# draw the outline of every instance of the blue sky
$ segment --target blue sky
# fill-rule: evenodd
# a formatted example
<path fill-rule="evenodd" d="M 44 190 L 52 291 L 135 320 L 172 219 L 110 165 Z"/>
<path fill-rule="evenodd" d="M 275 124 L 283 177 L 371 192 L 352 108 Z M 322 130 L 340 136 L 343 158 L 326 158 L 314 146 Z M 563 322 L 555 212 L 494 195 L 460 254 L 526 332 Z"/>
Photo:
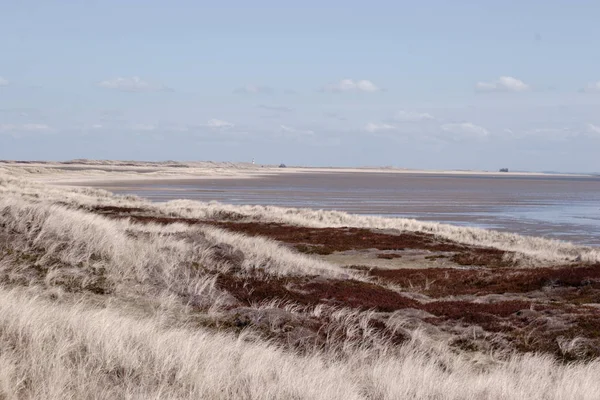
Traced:
<path fill-rule="evenodd" d="M 0 1 L 0 159 L 64 159 L 81 158 L 110 159 L 250 161 L 310 165 L 375 165 L 414 168 L 435 168 L 600 171 L 600 54 L 598 50 L 600 3 L 592 1 L 297 1 L 91 1 Z"/>

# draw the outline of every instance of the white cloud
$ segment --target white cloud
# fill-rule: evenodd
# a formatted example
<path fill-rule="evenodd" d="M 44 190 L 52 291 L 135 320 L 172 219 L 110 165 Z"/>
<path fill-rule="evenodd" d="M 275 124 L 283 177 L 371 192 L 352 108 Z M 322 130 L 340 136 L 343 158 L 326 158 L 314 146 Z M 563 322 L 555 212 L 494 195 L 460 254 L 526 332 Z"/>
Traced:
<path fill-rule="evenodd" d="M 98 86 L 109 89 L 127 92 L 141 92 L 162 91 L 166 91 L 171 90 L 163 85 L 158 85 L 147 82 L 136 76 L 132 77 L 128 78 L 119 77 L 102 81 L 98 83 Z"/>
<path fill-rule="evenodd" d="M 94 129 L 102 129 L 103 127 L 103 125 L 101 124 L 94 124 L 89 128 Z"/>
<path fill-rule="evenodd" d="M 219 129 L 226 129 L 231 128 L 235 126 L 234 124 L 223 120 L 215 119 L 211 119 L 207 122 L 206 126 L 210 128 Z"/>
<path fill-rule="evenodd" d="M 595 125 L 590 123 L 591 124 L 587 124 L 587 132 L 595 135 L 600 135 L 600 126 Z"/>
<path fill-rule="evenodd" d="M 542 128 L 537 128 L 525 130 L 523 133 L 523 137 L 533 137 L 542 138 L 546 140 L 550 140 L 561 141 L 570 140 L 575 137 L 579 136 L 581 134 L 580 130 L 575 129 L 570 127 L 544 127 Z"/>
<path fill-rule="evenodd" d="M 366 124 L 365 128 L 364 128 L 367 132 L 372 133 L 383 131 L 393 130 L 397 128 L 393 125 L 382 123 L 375 123 L 369 122 L 371 123 Z"/>
<path fill-rule="evenodd" d="M 290 112 L 294 111 L 293 109 L 288 107 L 282 106 L 275 106 L 263 105 L 259 105 L 258 108 L 276 112 Z"/>
<path fill-rule="evenodd" d="M 248 84 L 244 86 L 234 90 L 234 93 L 239 94 L 269 94 L 273 93 L 273 89 L 269 87 L 253 84 Z"/>
<path fill-rule="evenodd" d="M 24 124 L 0 124 L 0 132 L 46 132 L 52 130 L 52 128 L 45 124 L 26 123 Z"/>
<path fill-rule="evenodd" d="M 351 79 L 344 79 L 339 82 L 325 85 L 322 90 L 326 92 L 354 92 L 358 91 L 363 92 L 376 92 L 381 90 L 372 82 L 368 80 L 361 80 L 355 81 Z"/>
<path fill-rule="evenodd" d="M 435 118 L 431 114 L 427 113 L 420 113 L 411 111 L 403 110 L 399 110 L 394 116 L 393 120 L 400 122 L 418 122 L 423 121 L 432 120 Z"/>
<path fill-rule="evenodd" d="M 522 81 L 513 77 L 507 76 L 502 76 L 495 81 L 489 82 L 478 82 L 476 85 L 476 90 L 483 92 L 523 92 L 531 90 L 530 86 Z"/>
<path fill-rule="evenodd" d="M 583 89 L 584 92 L 590 92 L 588 93 L 596 92 L 600 92 L 600 81 L 596 81 L 598 82 L 591 82 L 586 85 Z"/>
<path fill-rule="evenodd" d="M 215 119 L 211 119 L 203 124 L 184 124 L 165 121 L 154 123 L 134 123 L 124 126 L 129 130 L 137 132 L 149 132 L 172 133 L 193 132 L 200 133 L 219 130 L 220 131 L 227 131 L 231 134 L 230 128 L 235 127 L 235 124 L 223 120 Z M 90 125 L 90 129 L 103 129 L 106 127 L 100 124 Z M 241 132 L 233 132 L 237 134 Z"/>
<path fill-rule="evenodd" d="M 0 86 L 7 86 L 9 83 L 10 82 L 1 76 L 0 77 Z"/>
<path fill-rule="evenodd" d="M 451 133 L 457 135 L 457 137 L 485 137 L 489 135 L 489 131 L 483 127 L 474 124 L 470 122 L 466 122 L 462 123 L 450 123 L 441 125 L 440 127 L 443 131 Z"/>
<path fill-rule="evenodd" d="M 305 136 L 305 135 L 309 136 L 314 135 L 314 131 L 310 130 L 305 130 L 299 129 L 285 125 L 280 125 L 280 132 L 286 134 L 296 135 Z"/>

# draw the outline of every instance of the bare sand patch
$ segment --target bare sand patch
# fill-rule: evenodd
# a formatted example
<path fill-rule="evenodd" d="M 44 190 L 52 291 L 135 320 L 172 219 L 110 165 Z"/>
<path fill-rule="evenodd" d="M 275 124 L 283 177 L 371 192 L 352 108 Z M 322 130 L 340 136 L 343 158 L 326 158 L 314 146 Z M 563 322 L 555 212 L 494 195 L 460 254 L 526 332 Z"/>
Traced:
<path fill-rule="evenodd" d="M 224 179 L 233 178 L 242 179 L 276 174 L 281 175 L 289 174 L 350 173 L 383 174 L 420 174 L 456 176 L 467 175 L 477 175 L 493 177 L 498 176 L 560 176 L 556 174 L 530 172 L 505 172 L 454 170 L 424 170 L 399 168 L 365 167 L 356 168 L 340 167 L 296 167 L 292 166 L 284 168 L 274 165 L 262 165 L 250 163 L 214 162 L 199 162 L 195 161 L 185 162 L 146 162 L 124 161 L 90 160 L 79 160 L 63 162 L 17 161 L 0 161 L 0 167 L 23 172 L 37 180 L 59 184 L 80 185 L 90 184 L 97 185 L 102 184 L 108 187 L 117 182 L 129 182 L 133 184 L 152 182 L 157 184 L 183 182 L 192 179 Z M 570 175 L 574 176 L 587 176 L 585 175 Z"/>
<path fill-rule="evenodd" d="M 322 260 L 342 266 L 357 265 L 367 267 L 387 269 L 414 268 L 413 269 L 454 267 L 458 265 L 450 260 L 454 253 L 449 252 L 439 252 L 423 250 L 405 250 L 394 252 L 382 252 L 375 250 L 365 250 L 357 251 L 351 250 L 349 251 L 336 252 L 328 255 L 316 255 Z"/>

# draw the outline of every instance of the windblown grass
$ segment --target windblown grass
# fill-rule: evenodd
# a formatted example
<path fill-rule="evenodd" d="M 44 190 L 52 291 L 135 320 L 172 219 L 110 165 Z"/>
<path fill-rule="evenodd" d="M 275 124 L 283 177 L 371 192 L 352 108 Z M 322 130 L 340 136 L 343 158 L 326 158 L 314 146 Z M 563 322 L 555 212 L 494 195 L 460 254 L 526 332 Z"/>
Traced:
<path fill-rule="evenodd" d="M 245 336 L 236 338 L 231 335 L 210 333 L 199 328 L 166 325 L 156 317 L 142 318 L 110 308 L 99 309 L 79 303 L 73 304 L 45 300 L 23 291 L 1 289 L 0 294 L 0 388 L 5 398 L 33 398 L 40 399 L 81 398 L 112 399 L 128 398 L 213 399 L 365 399 L 369 398 L 390 399 L 595 399 L 599 388 L 597 378 L 600 367 L 598 363 L 559 365 L 545 356 L 516 356 L 505 361 L 483 367 L 464 360 L 444 350 L 424 350 L 418 339 L 403 346 L 394 355 L 376 354 L 358 350 L 347 359 L 332 359 L 323 354 L 300 356 Z"/>
<path fill-rule="evenodd" d="M 378 229 L 389 229 L 399 231 L 431 233 L 439 237 L 463 244 L 491 247 L 520 254 L 524 260 L 535 260 L 555 262 L 562 262 L 576 259 L 591 263 L 600 261 L 600 251 L 562 241 L 468 227 L 462 227 L 432 222 L 427 222 L 410 219 L 355 215 L 337 211 L 286 208 L 271 206 L 240 206 L 228 205 L 215 202 L 204 203 L 187 200 L 174 200 L 164 204 L 163 209 L 167 214 L 191 218 L 211 218 L 226 214 L 237 214 L 251 221 L 271 222 L 310 227 L 348 227 Z"/>
<path fill-rule="evenodd" d="M 14 399 L 83 398 L 113 399 L 192 398 L 223 399 L 595 399 L 600 391 L 600 361 L 585 356 L 595 337 L 573 336 L 551 339 L 574 362 L 560 362 L 551 353 L 517 352 L 517 344 L 499 342 L 487 352 L 462 350 L 451 343 L 468 336 L 503 339 L 504 323 L 541 311 L 526 310 L 533 300 L 516 299 L 489 303 L 438 297 L 442 279 L 457 279 L 453 270 L 443 278 L 438 270 L 425 277 L 423 292 L 403 290 L 408 275 L 344 268 L 298 252 L 283 244 L 260 236 L 248 236 L 212 226 L 208 222 L 221 221 L 272 222 L 311 227 L 342 227 L 432 233 L 454 243 L 486 245 L 521 254 L 520 261 L 562 263 L 579 257 L 582 264 L 598 261 L 598 250 L 548 240 L 397 219 L 360 217 L 342 213 L 262 207 L 239 207 L 183 201 L 154 205 L 132 196 L 120 197 L 101 190 L 52 187 L 33 182 L 12 169 L 11 176 L 0 171 L 0 398 Z M 579 285 L 595 279 L 597 266 L 584 266 L 572 275 L 564 268 L 552 273 L 555 281 Z M 539 272 L 513 277 L 525 290 L 541 288 Z M 593 310 L 586 306 L 587 314 L 578 315 L 588 332 L 594 332 Z M 521 339 L 535 350 L 535 334 Z M 493 287 L 502 286 L 501 278 L 492 270 Z M 126 215 L 146 216 L 143 223 Z M 170 223 L 157 223 L 159 218 L 171 218 Z"/>
<path fill-rule="evenodd" d="M 215 202 L 202 202 L 186 200 L 176 200 L 159 204 L 150 203 L 133 196 L 113 196 L 108 192 L 100 189 L 80 188 L 73 188 L 67 191 L 61 188 L 46 186 L 13 178 L 0 176 L 0 182 L 4 183 L 3 192 L 18 191 L 21 195 L 35 198 L 40 196 L 73 205 L 133 207 L 145 209 L 167 216 L 198 219 L 222 219 L 228 216 L 233 217 L 237 220 L 266 222 L 318 228 L 335 227 L 347 227 L 427 233 L 461 244 L 491 247 L 513 253 L 520 262 L 527 263 L 538 261 L 561 263 L 574 260 L 590 263 L 600 262 L 600 250 L 557 240 L 527 236 L 477 228 L 455 226 L 451 225 L 403 218 L 391 218 L 355 215 L 337 211 L 286 208 L 271 206 L 240 206 L 228 205 Z M 25 174 L 12 171 L 13 175 L 20 176 Z"/>

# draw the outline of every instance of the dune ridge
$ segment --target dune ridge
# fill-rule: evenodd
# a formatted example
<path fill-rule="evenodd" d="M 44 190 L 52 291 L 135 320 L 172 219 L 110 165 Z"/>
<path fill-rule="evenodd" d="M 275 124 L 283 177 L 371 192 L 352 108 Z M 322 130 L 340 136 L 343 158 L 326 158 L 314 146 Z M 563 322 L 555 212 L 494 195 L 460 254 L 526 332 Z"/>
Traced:
<path fill-rule="evenodd" d="M 393 399 L 404 398 L 427 399 L 594 399 L 599 390 L 597 306 L 599 250 L 551 240 L 400 219 L 357 216 L 338 212 L 176 201 L 158 205 L 133 196 L 117 196 L 100 189 L 53 186 L 36 181 L 36 171 L 0 170 L 0 392 L 6 398 L 102 398 Z M 353 228 L 390 235 L 412 234 L 447 245 L 450 252 L 468 247 L 500 249 L 509 253 L 501 266 L 457 266 L 434 278 L 440 285 L 456 271 L 528 276 L 526 271 L 549 271 L 552 279 L 532 277 L 542 290 L 518 293 L 435 295 L 430 291 L 437 284 L 431 280 L 405 282 L 406 271 L 387 270 L 340 265 L 274 235 L 254 235 L 237 228 L 254 224 L 267 232 L 275 226 L 337 229 L 335 234 L 347 235 Z M 424 251 L 436 257 L 446 257 L 446 251 Z M 436 260 L 431 258 L 429 266 L 436 272 Z M 401 248 L 391 254 L 407 257 Z M 567 271 L 583 271 L 575 277 Z"/>

